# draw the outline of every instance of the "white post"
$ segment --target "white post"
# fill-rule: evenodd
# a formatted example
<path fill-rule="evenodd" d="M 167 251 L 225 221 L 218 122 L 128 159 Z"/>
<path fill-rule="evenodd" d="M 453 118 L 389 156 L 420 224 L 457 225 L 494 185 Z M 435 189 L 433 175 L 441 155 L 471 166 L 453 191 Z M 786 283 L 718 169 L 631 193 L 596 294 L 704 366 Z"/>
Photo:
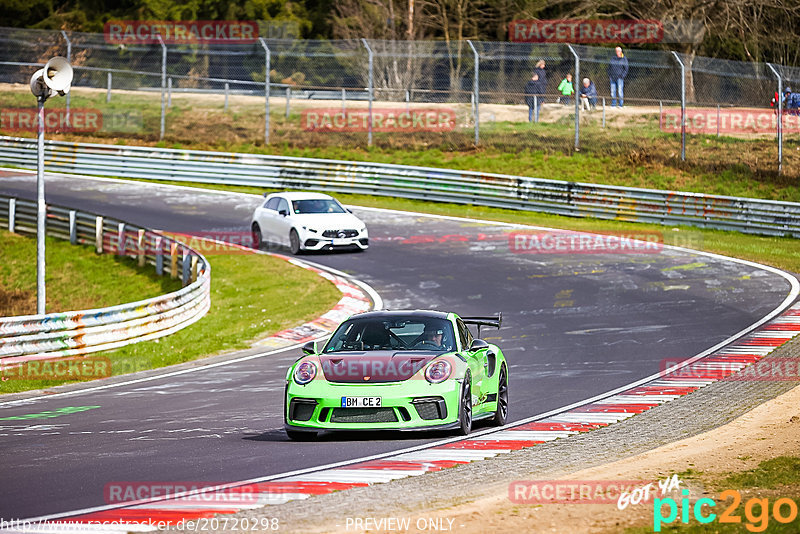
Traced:
<path fill-rule="evenodd" d="M 265 51 L 265 144 L 269 144 L 270 118 L 270 103 L 269 101 L 271 88 L 270 85 L 271 52 L 263 38 L 258 38 Z"/>
<path fill-rule="evenodd" d="M 37 314 L 42 315 L 46 314 L 45 273 L 45 246 L 46 214 L 44 174 L 44 131 L 45 121 L 44 107 L 45 97 L 38 97 L 38 104 L 37 171 Z"/>
<path fill-rule="evenodd" d="M 368 109 L 368 146 L 372 146 L 373 134 L 373 101 L 374 97 L 373 74 L 373 52 L 366 39 L 362 38 L 361 40 L 368 53 L 368 96 L 369 100 Z"/>

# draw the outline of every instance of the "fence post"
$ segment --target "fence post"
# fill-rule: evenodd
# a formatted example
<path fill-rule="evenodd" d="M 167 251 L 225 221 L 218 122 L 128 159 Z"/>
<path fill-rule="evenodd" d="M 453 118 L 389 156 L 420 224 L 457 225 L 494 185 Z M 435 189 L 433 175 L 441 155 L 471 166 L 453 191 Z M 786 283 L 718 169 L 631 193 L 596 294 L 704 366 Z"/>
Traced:
<path fill-rule="evenodd" d="M 685 66 L 683 62 L 675 51 L 672 51 L 672 54 L 680 66 L 681 70 L 681 160 L 685 162 L 685 149 L 686 127 L 686 101 L 685 94 L 686 90 L 685 71 Z"/>
<path fill-rule="evenodd" d="M 154 248 L 155 254 L 155 266 L 156 274 L 162 277 L 163 273 L 163 260 L 164 256 L 163 245 L 163 237 L 158 234 L 155 238 Z"/>
<path fill-rule="evenodd" d="M 534 122 L 537 123 L 539 122 L 539 114 L 538 97 L 537 95 L 533 95 L 534 101 Z"/>
<path fill-rule="evenodd" d="M 368 107 L 368 146 L 372 146 L 373 134 L 373 100 L 374 96 L 373 75 L 373 52 L 365 38 L 360 39 L 368 52 L 368 96 L 369 100 Z"/>
<path fill-rule="evenodd" d="M 10 233 L 15 233 L 15 226 L 16 204 L 16 199 L 10 198 L 8 207 L 9 213 L 8 228 Z"/>
<path fill-rule="evenodd" d="M 197 280 L 198 268 L 198 256 L 196 255 L 192 255 L 191 258 L 191 282 L 195 282 Z"/>
<path fill-rule="evenodd" d="M 192 256 L 185 248 L 182 255 L 182 264 L 181 262 L 182 270 L 182 285 L 184 286 L 188 285 L 190 281 L 191 269 L 191 258 Z"/>
<path fill-rule="evenodd" d="M 270 120 L 270 103 L 269 101 L 271 89 L 270 84 L 271 52 L 263 38 L 258 38 L 265 51 L 265 144 L 269 144 Z"/>
<path fill-rule="evenodd" d="M 720 106 L 718 103 L 717 108 L 717 115 L 716 132 L 716 136 L 719 137 L 720 133 L 720 124 L 719 126 L 720 118 Z"/>
<path fill-rule="evenodd" d="M 606 104 L 605 97 L 602 97 L 602 128 L 606 128 Z"/>
<path fill-rule="evenodd" d="M 575 131 L 574 147 L 575 151 L 580 151 L 580 145 L 579 143 L 580 139 L 580 113 L 579 96 L 578 91 L 574 91 L 573 95 L 575 102 L 575 123 L 574 127 Z M 570 44 L 567 44 L 568 48 L 573 55 L 575 60 L 575 73 L 573 78 L 575 87 L 579 87 L 580 79 L 580 61 L 579 56 Z"/>
<path fill-rule="evenodd" d="M 144 229 L 138 229 L 137 243 L 138 263 L 138 267 L 144 267 L 146 262 L 145 251 L 145 237 L 146 233 Z"/>
<path fill-rule="evenodd" d="M 342 110 L 343 116 L 346 112 L 346 90 L 347 89 L 343 88 L 341 90 Z"/>
<path fill-rule="evenodd" d="M 118 255 L 124 255 L 126 250 L 125 233 L 125 222 L 118 223 L 117 240 L 118 241 L 117 245 Z"/>
<path fill-rule="evenodd" d="M 72 245 L 77 245 L 77 233 L 76 210 L 69 210 L 69 240 Z"/>
<path fill-rule="evenodd" d="M 95 241 L 96 253 L 101 254 L 103 253 L 103 226 L 104 222 L 102 216 L 97 216 L 95 222 Z"/>
<path fill-rule="evenodd" d="M 224 85 L 224 92 L 225 96 L 224 107 L 224 111 L 228 112 L 229 100 L 229 84 L 227 81 Z"/>
<path fill-rule="evenodd" d="M 289 119 L 290 111 L 290 106 L 291 90 L 290 86 L 287 86 L 285 92 L 286 103 L 285 106 L 285 118 Z"/>
<path fill-rule="evenodd" d="M 110 70 L 107 74 L 107 90 L 106 101 L 108 104 L 111 100 L 112 86 L 112 74 Z"/>
<path fill-rule="evenodd" d="M 178 243 L 174 241 L 170 243 L 170 275 L 172 279 L 176 279 L 178 276 Z"/>
<path fill-rule="evenodd" d="M 783 103 L 783 95 L 782 78 L 778 71 L 774 67 L 771 63 L 767 63 L 767 65 L 776 77 L 778 86 L 778 98 L 777 107 L 778 111 L 777 122 L 778 157 L 778 174 L 782 174 L 782 160 L 783 144 L 782 125 Z"/>
<path fill-rule="evenodd" d="M 66 41 L 67 49 L 66 57 L 68 62 L 71 64 L 71 41 L 67 35 L 66 31 L 62 30 L 61 33 L 65 41 Z M 66 95 L 66 124 L 70 126 L 71 95 L 69 91 Z"/>
<path fill-rule="evenodd" d="M 473 52 L 474 56 L 474 74 L 473 91 L 474 113 L 474 143 L 477 147 L 479 143 L 479 54 L 471 40 L 467 41 Z"/>
<path fill-rule="evenodd" d="M 171 98 L 172 96 L 172 77 L 168 77 L 167 92 L 167 108 L 171 108 L 172 106 Z"/>
<path fill-rule="evenodd" d="M 663 132 L 663 103 L 660 99 L 659 102 L 659 130 Z"/>
<path fill-rule="evenodd" d="M 162 49 L 162 58 L 161 81 L 161 106 L 160 129 L 160 139 L 163 140 L 165 133 L 166 94 L 165 96 L 166 88 L 166 72 L 167 52 L 167 48 L 161 36 L 157 34 L 157 37 Z"/>

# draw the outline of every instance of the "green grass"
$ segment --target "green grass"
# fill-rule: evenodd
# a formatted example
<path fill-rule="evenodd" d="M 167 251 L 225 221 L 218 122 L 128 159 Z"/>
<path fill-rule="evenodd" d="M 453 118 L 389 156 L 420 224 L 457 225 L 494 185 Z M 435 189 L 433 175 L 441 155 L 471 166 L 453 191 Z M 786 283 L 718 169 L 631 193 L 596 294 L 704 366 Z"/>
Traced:
<path fill-rule="evenodd" d="M 154 341 L 138 343 L 98 354 L 111 360 L 112 375 L 117 375 L 189 361 L 225 351 L 247 348 L 253 340 L 317 317 L 332 307 L 342 296 L 333 284 L 310 271 L 298 268 L 282 260 L 264 255 L 247 254 L 207 256 L 212 266 L 211 310 L 202 320 L 176 333 Z M 149 279 L 152 286 L 147 296 L 153 296 L 178 287 L 167 278 L 159 279 L 146 271 L 139 273 L 133 261 L 102 256 L 98 257 L 87 247 L 73 247 L 63 242 L 53 240 L 47 244 L 54 259 L 50 272 L 63 271 L 62 283 L 77 285 L 69 273 L 73 267 L 85 268 L 94 274 L 81 274 L 95 284 L 94 292 L 103 297 L 103 304 L 114 304 L 139 300 L 145 296 L 137 290 Z M 0 383 L 0 394 L 51 387 L 66 382 L 49 380 L 8 380 Z M 35 242 L 31 239 L 5 235 L 0 240 L 0 247 L 11 240 L 22 250 L 28 240 L 24 259 L 35 258 Z M 53 283 L 49 292 L 58 296 L 57 284 Z M 72 301 L 65 297 L 66 309 L 82 309 L 69 305 Z M 81 263 L 75 263 L 74 256 L 82 257 Z M 35 274 L 29 280 L 35 289 Z M 18 269 L 26 269 L 21 258 Z M 30 286 L 20 285 L 25 291 L 30 291 Z M 31 263 L 27 270 L 35 270 Z M 70 268 L 57 269 L 59 265 Z"/>
<path fill-rule="evenodd" d="M 760 462 L 756 469 L 735 473 L 730 473 L 718 479 L 701 477 L 701 482 L 714 490 L 708 495 L 690 494 L 689 523 L 681 523 L 680 496 L 676 492 L 673 496 L 678 506 L 678 514 L 673 523 L 662 526 L 661 533 L 685 533 L 692 534 L 713 532 L 722 534 L 748 532 L 785 533 L 796 533 L 800 524 L 800 515 L 788 523 L 780 523 L 775 519 L 773 506 L 778 499 L 785 498 L 792 499 L 800 510 L 800 458 L 781 456 Z M 718 517 L 712 522 L 703 525 L 693 518 L 694 501 L 701 497 L 712 498 L 718 504 L 712 509 L 704 505 L 703 514 L 715 513 Z M 637 534 L 652 533 L 654 529 L 654 521 L 646 526 L 640 526 L 624 529 L 625 534 Z M 724 490 L 738 490 L 742 498 L 737 508 L 732 508 L 733 500 L 730 496 L 723 500 L 720 496 Z M 741 523 L 720 523 L 720 516 L 727 508 L 731 517 L 740 517 Z M 767 510 L 762 510 L 759 504 L 747 504 L 752 499 L 767 499 Z M 789 505 L 783 504 L 780 513 L 785 517 L 790 515 Z M 663 515 L 667 515 L 669 511 L 668 505 L 663 505 Z"/>

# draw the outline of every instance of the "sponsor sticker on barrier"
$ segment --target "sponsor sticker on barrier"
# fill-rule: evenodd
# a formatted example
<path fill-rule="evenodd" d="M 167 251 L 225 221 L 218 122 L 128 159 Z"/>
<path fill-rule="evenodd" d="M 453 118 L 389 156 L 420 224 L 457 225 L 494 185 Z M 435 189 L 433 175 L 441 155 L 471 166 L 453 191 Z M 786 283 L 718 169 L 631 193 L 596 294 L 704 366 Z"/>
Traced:
<path fill-rule="evenodd" d="M 372 132 L 409 132 L 426 131 L 433 132 L 452 131 L 456 125 L 456 112 L 449 108 L 418 108 L 407 110 L 400 108 L 372 108 Z M 301 124 L 303 129 L 307 131 L 355 132 L 368 132 L 370 125 L 370 115 L 368 109 L 342 110 L 338 108 L 313 108 L 304 110 L 301 115 Z"/>
<path fill-rule="evenodd" d="M 111 20 L 105 23 L 103 35 L 106 42 L 112 44 L 158 44 L 162 39 L 165 44 L 245 44 L 255 43 L 259 36 L 259 27 L 257 21 L 154 21 L 132 20 Z"/>

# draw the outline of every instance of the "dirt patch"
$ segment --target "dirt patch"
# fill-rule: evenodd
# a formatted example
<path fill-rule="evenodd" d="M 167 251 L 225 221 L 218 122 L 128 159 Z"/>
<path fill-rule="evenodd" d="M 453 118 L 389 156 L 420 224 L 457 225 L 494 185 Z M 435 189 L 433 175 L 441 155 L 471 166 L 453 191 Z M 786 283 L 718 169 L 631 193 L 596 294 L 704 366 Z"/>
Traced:
<path fill-rule="evenodd" d="M 10 290 L 0 287 L 0 317 L 4 317 L 24 315 L 35 313 L 36 307 L 36 297 L 33 292 L 18 290 Z"/>

